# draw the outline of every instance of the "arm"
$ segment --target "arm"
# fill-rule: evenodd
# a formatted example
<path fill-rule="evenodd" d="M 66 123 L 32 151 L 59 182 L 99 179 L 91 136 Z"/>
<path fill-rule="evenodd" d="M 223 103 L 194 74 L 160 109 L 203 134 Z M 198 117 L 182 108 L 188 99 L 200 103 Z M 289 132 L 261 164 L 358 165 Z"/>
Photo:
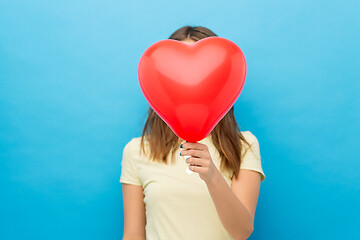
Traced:
<path fill-rule="evenodd" d="M 123 194 L 124 216 L 124 229 L 123 240 L 146 240 L 145 229 L 146 220 L 145 211 L 145 205 L 143 201 L 144 197 L 142 187 L 130 184 L 123 183 L 122 186 Z"/>
<path fill-rule="evenodd" d="M 219 171 L 216 171 L 212 178 L 206 182 L 210 194 L 216 207 L 219 217 L 225 228 L 236 240 L 243 240 L 248 238 L 251 234 L 254 228 L 253 226 L 254 222 L 255 213 L 260 187 L 261 178 L 259 173 L 255 171 L 243 169 L 240 169 L 240 173 L 238 179 L 233 178 L 231 188 L 229 186 Z"/>
<path fill-rule="evenodd" d="M 235 240 L 243 240 L 248 238 L 252 234 L 255 212 L 260 188 L 261 178 L 261 174 L 256 171 L 245 169 L 239 169 L 239 176 L 237 179 L 233 178 L 232 183 L 230 188 L 220 172 L 213 163 L 208 147 L 204 143 L 184 142 L 181 147 L 187 149 L 181 151 L 180 156 L 190 155 L 191 157 L 187 158 L 186 161 L 189 165 L 189 169 L 195 172 L 199 173 L 200 178 L 204 180 L 215 205 L 219 217 L 224 227 Z"/>

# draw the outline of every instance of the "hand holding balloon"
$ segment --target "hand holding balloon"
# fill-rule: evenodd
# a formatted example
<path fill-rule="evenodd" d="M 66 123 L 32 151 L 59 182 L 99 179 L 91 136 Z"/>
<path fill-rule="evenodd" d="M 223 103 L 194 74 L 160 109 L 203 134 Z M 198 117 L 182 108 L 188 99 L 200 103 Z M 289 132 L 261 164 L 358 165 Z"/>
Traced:
<path fill-rule="evenodd" d="M 191 156 L 186 159 L 186 163 L 190 164 L 189 168 L 191 171 L 199 173 L 200 178 L 207 182 L 211 181 L 211 180 L 214 176 L 218 170 L 214 164 L 213 162 L 207 145 L 201 143 L 195 142 L 184 142 L 181 147 L 186 150 L 182 150 L 180 153 L 181 156 L 187 155 Z"/>

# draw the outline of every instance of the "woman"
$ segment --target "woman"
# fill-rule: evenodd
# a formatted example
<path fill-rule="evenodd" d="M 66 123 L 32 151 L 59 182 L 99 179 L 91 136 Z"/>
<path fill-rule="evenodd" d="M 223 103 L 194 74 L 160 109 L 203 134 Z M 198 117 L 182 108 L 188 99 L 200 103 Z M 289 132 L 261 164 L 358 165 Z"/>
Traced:
<path fill-rule="evenodd" d="M 122 182 L 124 211 L 124 231 L 123 240 L 224 240 L 233 239 L 238 240 L 247 239 L 253 231 L 255 212 L 259 194 L 260 184 L 265 178 L 261 165 L 259 146 L 257 139 L 250 131 L 240 131 L 234 116 L 233 106 L 206 138 L 195 143 L 185 141 L 177 137 L 164 121 L 149 107 L 148 117 L 141 137 L 134 138 L 124 146 L 120 182 Z M 214 32 L 204 27 L 198 27 L 185 26 L 174 32 L 169 38 L 191 44 L 201 39 L 212 36 L 217 36 Z M 185 171 L 187 164 L 194 173 L 189 175 Z M 188 155 L 192 156 L 185 160 L 182 156 Z"/>

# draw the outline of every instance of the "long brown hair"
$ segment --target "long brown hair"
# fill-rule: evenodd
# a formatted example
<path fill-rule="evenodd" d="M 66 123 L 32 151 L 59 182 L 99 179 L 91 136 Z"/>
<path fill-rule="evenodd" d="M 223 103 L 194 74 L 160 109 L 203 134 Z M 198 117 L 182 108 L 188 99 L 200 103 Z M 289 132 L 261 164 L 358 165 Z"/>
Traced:
<path fill-rule="evenodd" d="M 220 167 L 221 171 L 226 169 L 233 173 L 231 178 L 235 177 L 238 178 L 239 171 L 242 158 L 241 154 L 244 142 L 249 146 L 251 146 L 242 135 L 234 115 L 234 106 L 233 106 L 219 122 L 210 133 L 213 144 L 217 149 L 221 158 L 221 162 Z M 162 119 L 157 114 L 150 106 L 147 112 L 148 116 L 142 133 L 140 147 L 140 148 L 145 155 L 144 141 L 146 137 L 150 149 L 149 156 L 150 160 L 161 162 L 167 164 L 168 155 L 171 153 L 171 159 L 173 159 L 175 151 L 179 148 L 181 143 L 180 139 Z M 195 41 L 208 37 L 217 36 L 216 34 L 206 27 L 198 26 L 185 26 L 173 32 L 169 38 L 180 41 L 187 39 L 191 39 Z"/>

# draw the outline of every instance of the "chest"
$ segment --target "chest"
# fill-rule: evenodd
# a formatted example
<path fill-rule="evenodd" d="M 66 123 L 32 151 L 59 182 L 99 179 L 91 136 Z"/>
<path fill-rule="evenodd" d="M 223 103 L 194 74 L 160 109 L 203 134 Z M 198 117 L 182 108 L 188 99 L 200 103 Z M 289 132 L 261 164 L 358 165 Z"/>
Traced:
<path fill-rule="evenodd" d="M 170 208 L 178 208 L 191 206 L 196 207 L 200 204 L 210 203 L 212 200 L 206 184 L 200 177 L 198 173 L 187 174 L 185 170 L 187 166 L 185 159 L 179 156 L 173 164 L 167 164 L 155 162 L 143 162 L 138 167 L 140 177 L 143 184 L 144 194 L 145 196 L 144 201 L 147 206 L 155 207 L 158 206 L 164 206 L 164 202 Z M 231 182 L 227 175 L 223 176 L 230 186 Z M 218 169 L 219 162 L 217 158 L 214 162 Z"/>

